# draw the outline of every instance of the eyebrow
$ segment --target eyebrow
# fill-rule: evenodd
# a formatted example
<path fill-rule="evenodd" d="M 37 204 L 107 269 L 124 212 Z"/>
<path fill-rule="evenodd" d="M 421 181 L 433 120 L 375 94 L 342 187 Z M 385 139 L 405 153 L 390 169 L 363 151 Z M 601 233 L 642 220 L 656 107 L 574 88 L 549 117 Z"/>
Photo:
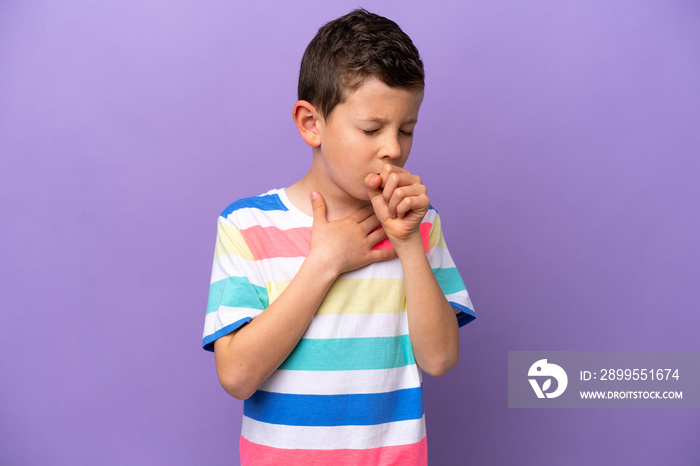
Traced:
<path fill-rule="evenodd" d="M 366 117 L 368 118 L 359 117 L 358 120 L 365 122 L 374 122 L 382 124 L 386 124 L 388 121 L 387 119 L 378 117 Z M 407 124 L 413 124 L 417 123 L 418 120 L 415 118 L 402 122 L 402 125 Z"/>

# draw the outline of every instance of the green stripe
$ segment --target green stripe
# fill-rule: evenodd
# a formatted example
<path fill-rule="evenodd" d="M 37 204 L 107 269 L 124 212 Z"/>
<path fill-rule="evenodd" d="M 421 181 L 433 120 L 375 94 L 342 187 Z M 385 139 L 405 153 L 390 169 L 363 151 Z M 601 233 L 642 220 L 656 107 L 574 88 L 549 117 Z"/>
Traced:
<path fill-rule="evenodd" d="M 244 277 L 229 277 L 210 284 L 207 313 L 216 312 L 221 305 L 226 306 L 247 308 L 263 310 L 268 307 L 268 294 L 266 288 L 253 285 Z"/>
<path fill-rule="evenodd" d="M 278 369 L 290 370 L 329 371 L 385 369 L 401 367 L 415 363 L 409 336 L 404 335 L 396 337 L 342 338 L 334 339 L 302 339 L 294 350 Z"/>
<path fill-rule="evenodd" d="M 437 280 L 440 287 L 445 295 L 453 294 L 466 289 L 463 281 L 457 269 L 453 267 L 454 268 L 443 268 L 433 269 L 433 272 Z"/>

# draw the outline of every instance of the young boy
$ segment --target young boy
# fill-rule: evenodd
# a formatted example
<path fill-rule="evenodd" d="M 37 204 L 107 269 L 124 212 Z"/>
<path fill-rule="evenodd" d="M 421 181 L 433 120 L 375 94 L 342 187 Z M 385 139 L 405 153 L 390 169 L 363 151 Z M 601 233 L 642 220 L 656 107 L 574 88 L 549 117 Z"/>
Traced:
<path fill-rule="evenodd" d="M 458 327 L 475 318 L 468 294 L 444 243 L 437 211 L 432 208 L 420 178 L 403 168 L 409 154 L 423 96 L 424 71 L 417 49 L 393 21 L 358 9 L 323 26 L 307 48 L 301 64 L 298 101 L 293 108 L 293 118 L 304 141 L 312 147 L 311 168 L 304 177 L 287 188 L 234 202 L 220 216 L 203 344 L 205 349 L 214 350 L 218 377 L 225 391 L 245 401 L 240 451 L 243 465 L 344 465 L 427 464 L 427 451 L 420 370 L 439 377 L 456 365 L 459 351 Z"/>

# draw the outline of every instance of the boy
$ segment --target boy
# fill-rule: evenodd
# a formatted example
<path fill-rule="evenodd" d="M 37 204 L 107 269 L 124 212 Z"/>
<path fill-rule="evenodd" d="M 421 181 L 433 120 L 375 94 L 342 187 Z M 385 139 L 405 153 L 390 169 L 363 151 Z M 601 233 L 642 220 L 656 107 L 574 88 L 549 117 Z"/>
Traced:
<path fill-rule="evenodd" d="M 458 327 L 475 318 L 467 292 L 445 246 L 437 213 L 431 206 L 421 179 L 403 168 L 409 154 L 424 88 L 423 66 L 415 46 L 393 21 L 359 9 L 322 27 L 306 49 L 300 68 L 299 97 L 292 114 L 303 140 L 313 148 L 310 172 L 290 187 L 234 202 L 220 216 L 203 345 L 214 352 L 218 377 L 225 391 L 245 401 L 240 451 L 243 465 L 286 465 L 427 464 L 427 455 L 420 369 L 436 377 L 445 373 L 456 364 L 459 351 Z"/>

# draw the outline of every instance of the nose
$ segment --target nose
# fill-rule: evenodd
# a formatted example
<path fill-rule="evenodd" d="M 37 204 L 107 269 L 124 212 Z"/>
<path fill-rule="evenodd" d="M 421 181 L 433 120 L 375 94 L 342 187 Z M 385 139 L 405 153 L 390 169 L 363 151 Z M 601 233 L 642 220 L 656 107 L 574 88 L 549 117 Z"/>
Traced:
<path fill-rule="evenodd" d="M 398 136 L 394 135 L 387 135 L 383 141 L 382 150 L 381 154 L 382 158 L 396 159 L 401 156 L 401 146 L 398 139 Z"/>

